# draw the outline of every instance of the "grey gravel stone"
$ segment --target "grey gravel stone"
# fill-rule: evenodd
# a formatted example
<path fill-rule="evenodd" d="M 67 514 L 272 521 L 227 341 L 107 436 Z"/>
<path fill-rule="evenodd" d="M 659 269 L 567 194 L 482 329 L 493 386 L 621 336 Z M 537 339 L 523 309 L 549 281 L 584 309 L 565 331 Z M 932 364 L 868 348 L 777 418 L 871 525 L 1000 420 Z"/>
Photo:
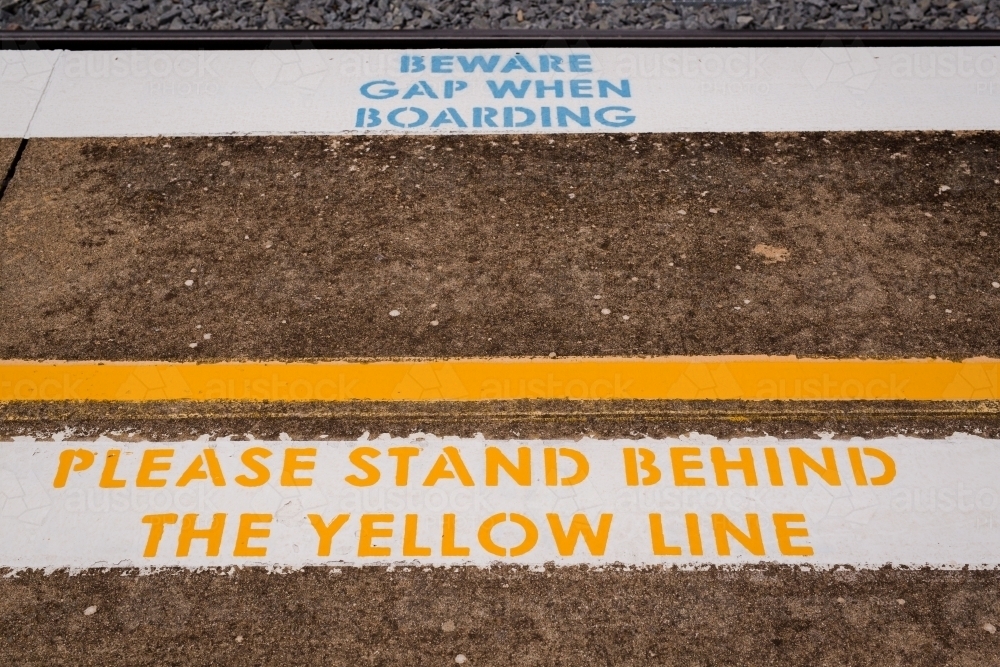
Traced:
<path fill-rule="evenodd" d="M 319 0 L 157 0 L 0 0 L 0 28 L 98 30 L 126 28 L 137 30 L 196 28 L 201 29 L 448 29 L 467 28 L 490 29 L 604 29 L 627 28 L 666 29 L 917 29 L 1000 30 L 1000 0 L 782 0 L 719 0 L 702 3 L 690 0 Z"/>

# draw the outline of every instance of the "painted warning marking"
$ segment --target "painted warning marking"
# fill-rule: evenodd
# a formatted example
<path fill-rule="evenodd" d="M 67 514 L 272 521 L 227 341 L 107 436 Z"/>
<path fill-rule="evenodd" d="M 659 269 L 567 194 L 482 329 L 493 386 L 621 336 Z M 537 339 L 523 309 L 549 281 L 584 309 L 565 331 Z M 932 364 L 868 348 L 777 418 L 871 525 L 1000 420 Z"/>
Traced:
<path fill-rule="evenodd" d="M 0 448 L 0 567 L 105 567 L 351 564 L 487 564 L 500 561 L 532 565 L 590 563 L 706 565 L 773 562 L 815 565 L 989 567 L 1000 565 L 1000 490 L 994 472 L 1000 465 L 1000 442 L 962 434 L 936 441 L 899 438 L 864 441 L 750 439 L 723 441 L 696 435 L 669 440 L 496 441 L 415 436 L 346 442 L 193 441 L 168 443 L 56 442 L 18 441 Z"/>
<path fill-rule="evenodd" d="M 59 52 L 44 94 L 16 81 L 0 88 L 40 102 L 26 130 L 22 116 L 0 117 L 0 136 L 65 137 L 116 136 L 187 136 L 237 134 L 399 134 L 498 133 L 964 130 L 1000 129 L 996 103 L 1000 90 L 1000 47 L 871 48 L 858 45 L 850 48 L 501 49 L 425 50 L 105 51 Z"/>
<path fill-rule="evenodd" d="M 32 118 L 50 77 L 59 54 L 51 51 L 20 51 L 12 49 L 0 49 L 0 138 L 21 138 L 26 136 Z"/>
<path fill-rule="evenodd" d="M 332 361 L 309 363 L 245 362 L 191 363 L 131 362 L 34 362 L 0 361 L 0 401 L 88 400 L 137 402 L 163 400 L 330 401 L 465 401 L 531 399 L 622 400 L 632 399 L 661 400 L 900 400 L 923 401 L 997 400 L 1000 396 L 1000 360 L 979 358 L 962 361 L 916 360 L 803 359 L 788 357 L 705 357 L 520 359 L 512 358 L 358 362 Z"/>

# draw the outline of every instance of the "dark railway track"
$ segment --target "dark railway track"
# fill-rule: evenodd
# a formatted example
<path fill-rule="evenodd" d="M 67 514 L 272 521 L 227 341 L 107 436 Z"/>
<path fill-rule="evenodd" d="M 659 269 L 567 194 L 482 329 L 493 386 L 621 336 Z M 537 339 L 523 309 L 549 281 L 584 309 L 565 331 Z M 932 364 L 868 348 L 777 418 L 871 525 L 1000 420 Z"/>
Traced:
<path fill-rule="evenodd" d="M 683 47 L 716 47 L 720 48 L 852 46 L 882 47 L 965 46 L 994 46 L 1000 44 L 1000 32 L 980 31 L 760 31 L 580 30 L 532 30 L 332 31 L 328 30 L 160 31 L 61 31 L 41 30 L 0 32 L 0 49 L 60 49 L 83 50 L 134 49 L 217 49 L 316 48 L 333 49 L 420 48 L 474 48 L 483 47 L 534 48 L 585 47 L 589 48 L 626 47 L 666 48 Z"/>

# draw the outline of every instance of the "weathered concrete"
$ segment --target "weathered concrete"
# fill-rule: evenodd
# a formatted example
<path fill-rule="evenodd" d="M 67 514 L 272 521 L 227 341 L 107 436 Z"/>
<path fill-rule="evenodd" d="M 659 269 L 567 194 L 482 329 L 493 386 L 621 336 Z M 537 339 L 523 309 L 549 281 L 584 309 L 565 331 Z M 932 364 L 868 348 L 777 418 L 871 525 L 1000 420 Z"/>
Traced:
<path fill-rule="evenodd" d="M 9 171 L 11 165 L 16 155 L 21 139 L 12 138 L 0 138 L 0 184 L 5 179 Z"/>
<path fill-rule="evenodd" d="M 1000 356 L 1000 290 L 990 287 L 1000 276 L 999 134 L 843 134 L 839 135 L 689 135 L 512 137 L 262 138 L 123 140 L 32 140 L 21 162 L 18 177 L 0 206 L 0 307 L 9 322 L 0 332 L 0 356 L 8 358 L 161 359 L 523 355 L 776 354 L 847 357 Z M 213 338 L 192 349 L 207 331 Z"/>
<path fill-rule="evenodd" d="M 1000 580 L 994 572 L 813 572 L 785 569 L 685 572 L 655 569 L 640 571 L 561 569 L 539 572 L 500 567 L 489 569 L 323 569 L 277 574 L 248 569 L 226 574 L 165 571 L 151 576 L 123 575 L 119 572 L 89 572 L 82 575 L 23 573 L 0 581 L 0 660 L 12 665 L 449 665 L 461 653 L 471 665 L 839 665 L 891 667 L 981 666 L 1000 664 L 1000 637 L 984 628 L 1000 625 Z M 82 612 L 94 604 L 98 611 L 88 616 Z"/>
<path fill-rule="evenodd" d="M 847 357 L 1000 356 L 1000 245 L 998 134 L 845 135 L 436 138 L 269 138 L 31 141 L 0 209 L 0 359 L 186 359 L 521 355 L 782 354 Z M 121 572 L 23 573 L 0 580 L 0 663 L 15 665 L 398 665 L 451 665 L 460 653 L 473 665 L 1000 665 L 997 573 L 894 570 L 819 572 L 772 568 L 696 572 L 558 569 L 538 573 L 498 566 L 489 570 L 320 569 L 289 573 L 164 571 L 147 576 Z M 163 439 L 218 435 L 357 437 L 362 431 L 503 437 L 663 436 L 696 431 L 718 435 L 947 435 L 956 430 L 1000 437 L 996 403 L 961 404 L 724 402 L 551 402 L 463 404 L 8 403 L 0 405 L 0 437 L 50 435 L 69 426 L 82 438 Z"/>
<path fill-rule="evenodd" d="M 242 439 L 248 436 L 276 440 L 282 432 L 297 440 L 316 439 L 323 435 L 333 438 L 354 439 L 365 433 L 405 436 L 418 432 L 467 437 L 480 433 L 489 438 L 571 438 L 582 436 L 609 438 L 666 437 L 698 432 L 722 438 L 772 435 L 785 438 L 812 437 L 824 431 L 842 438 L 905 435 L 943 438 L 959 431 L 1000 439 L 1000 404 L 986 401 L 956 403 L 760 401 L 526 401 L 394 403 L 355 402 L 339 403 L 176 402 L 148 403 L 25 402 L 0 404 L 0 440 L 27 435 L 44 440 L 71 428 L 75 439 L 89 439 L 104 436 L 119 440 L 172 440 L 196 438 L 204 434 Z"/>

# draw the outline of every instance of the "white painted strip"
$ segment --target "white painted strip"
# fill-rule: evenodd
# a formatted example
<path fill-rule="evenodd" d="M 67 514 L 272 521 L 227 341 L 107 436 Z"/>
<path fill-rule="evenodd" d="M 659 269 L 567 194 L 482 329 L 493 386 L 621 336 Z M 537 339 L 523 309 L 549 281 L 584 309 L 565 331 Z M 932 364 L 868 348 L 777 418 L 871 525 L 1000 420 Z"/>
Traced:
<path fill-rule="evenodd" d="M 21 138 L 26 135 L 31 120 L 59 54 L 52 51 L 34 51 L 0 50 L 0 138 Z"/>
<path fill-rule="evenodd" d="M 426 437 L 349 442 L 257 442 L 203 441 L 178 443 L 36 442 L 24 439 L 0 446 L 0 566 L 48 568 L 265 565 L 298 567 L 310 564 L 487 564 L 502 561 L 531 565 L 572 563 L 687 566 L 772 562 L 813 565 L 976 567 L 1000 566 L 1000 442 L 962 434 L 935 441 L 901 438 L 864 441 L 747 439 L 726 441 L 696 435 L 670 440 L 495 441 Z"/>
<path fill-rule="evenodd" d="M 63 53 L 29 133 L 35 137 L 256 134 L 417 133 L 689 132 L 907 130 L 1000 130 L 1000 47 L 859 48 L 611 49 L 363 51 L 289 50 L 218 52 L 152 51 Z M 21 125 L 4 120 L 3 132 L 12 133 Z"/>

